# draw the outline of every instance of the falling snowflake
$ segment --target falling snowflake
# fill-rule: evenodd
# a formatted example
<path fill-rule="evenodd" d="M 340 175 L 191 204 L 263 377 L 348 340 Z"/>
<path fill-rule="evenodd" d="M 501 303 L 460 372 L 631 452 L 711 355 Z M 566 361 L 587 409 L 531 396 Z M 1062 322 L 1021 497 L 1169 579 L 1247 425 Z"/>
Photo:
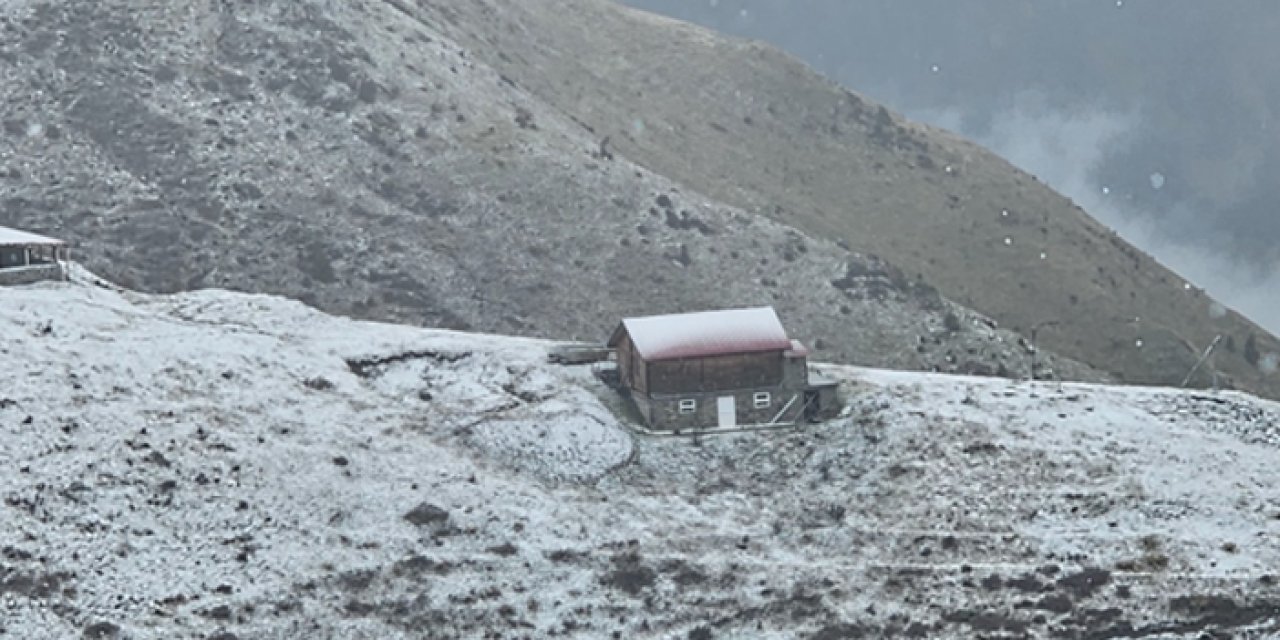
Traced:
<path fill-rule="evenodd" d="M 1142 348 L 1144 344 L 1143 340 L 1139 338 L 1139 339 L 1135 340 L 1135 347 L 1140 348 Z"/>
<path fill-rule="evenodd" d="M 1006 246 L 1012 245 L 1013 241 L 1011 237 L 1005 237 L 1003 241 Z"/>

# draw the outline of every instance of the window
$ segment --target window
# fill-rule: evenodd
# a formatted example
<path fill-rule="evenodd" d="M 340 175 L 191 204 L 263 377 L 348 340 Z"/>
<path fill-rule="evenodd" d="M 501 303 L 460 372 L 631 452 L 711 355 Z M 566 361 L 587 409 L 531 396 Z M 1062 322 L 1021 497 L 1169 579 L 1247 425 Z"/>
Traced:
<path fill-rule="evenodd" d="M 753 406 L 758 409 L 767 408 L 771 405 L 771 396 L 769 392 L 756 392 L 753 396 Z"/>
<path fill-rule="evenodd" d="M 684 414 L 691 414 L 696 411 L 697 403 L 695 399 L 683 399 L 679 401 L 679 413 Z"/>

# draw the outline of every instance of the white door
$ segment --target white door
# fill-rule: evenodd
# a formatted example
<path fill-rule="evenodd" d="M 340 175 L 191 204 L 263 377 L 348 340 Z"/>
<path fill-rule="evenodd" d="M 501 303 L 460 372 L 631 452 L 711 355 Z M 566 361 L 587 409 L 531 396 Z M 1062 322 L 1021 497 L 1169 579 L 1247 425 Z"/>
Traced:
<path fill-rule="evenodd" d="M 731 428 L 736 426 L 736 415 L 735 398 L 732 396 L 717 397 L 718 426 Z"/>

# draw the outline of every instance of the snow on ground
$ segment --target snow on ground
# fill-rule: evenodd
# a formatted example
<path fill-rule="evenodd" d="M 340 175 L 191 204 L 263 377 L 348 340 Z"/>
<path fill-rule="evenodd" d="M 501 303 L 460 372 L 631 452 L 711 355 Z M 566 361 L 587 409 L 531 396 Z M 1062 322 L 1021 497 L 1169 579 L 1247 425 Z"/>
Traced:
<path fill-rule="evenodd" d="M 619 400 L 582 368 L 545 364 L 546 342 L 349 321 L 279 298 L 212 291 L 153 297 L 96 285 L 80 272 L 75 282 L 0 289 L 0 636 L 20 638 L 387 638 L 526 637 L 831 638 L 876 636 L 1197 637 L 1208 629 L 1258 638 L 1277 633 L 1280 488 L 1275 472 L 1280 407 L 1240 394 L 1038 383 L 822 366 L 848 397 L 844 417 L 802 429 L 693 438 L 640 437 L 627 429 Z"/>

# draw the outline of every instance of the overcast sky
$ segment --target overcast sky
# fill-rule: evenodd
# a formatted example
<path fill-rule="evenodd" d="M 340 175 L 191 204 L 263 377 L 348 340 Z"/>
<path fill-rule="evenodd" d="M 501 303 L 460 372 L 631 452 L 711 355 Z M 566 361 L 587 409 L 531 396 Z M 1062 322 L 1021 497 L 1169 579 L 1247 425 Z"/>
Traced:
<path fill-rule="evenodd" d="M 1054 186 L 1137 245 L 1276 333 L 1280 326 L 1280 112 L 1280 2 L 1265 0 L 744 0 L 626 0 L 631 5 L 699 23 L 727 33 L 769 41 L 797 55 L 823 73 L 914 118 L 951 128 L 989 147 Z"/>

